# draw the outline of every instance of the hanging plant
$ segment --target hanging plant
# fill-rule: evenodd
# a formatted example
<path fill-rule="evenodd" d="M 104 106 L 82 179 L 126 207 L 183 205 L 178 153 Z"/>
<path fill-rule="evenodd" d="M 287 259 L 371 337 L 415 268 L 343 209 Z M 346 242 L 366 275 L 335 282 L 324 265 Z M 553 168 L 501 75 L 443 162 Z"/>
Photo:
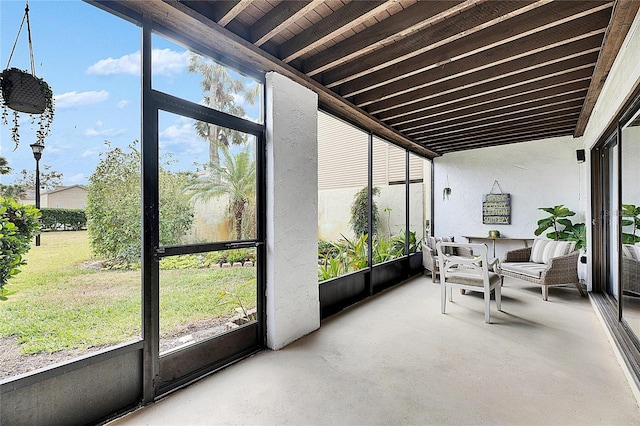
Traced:
<path fill-rule="evenodd" d="M 28 113 L 31 117 L 31 123 L 35 124 L 36 117 L 33 115 L 39 115 L 38 129 L 36 133 L 38 143 L 44 144 L 44 138 L 49 134 L 55 111 L 53 92 L 50 86 L 42 79 L 35 76 L 35 70 L 29 18 L 29 8 L 27 2 L 24 16 L 9 59 L 10 63 L 18 41 L 23 24 L 27 21 L 28 36 L 31 65 L 31 73 L 17 68 L 10 68 L 8 63 L 6 69 L 0 73 L 0 98 L 2 105 L 2 124 L 9 125 L 9 109 L 13 110 L 13 116 L 11 133 L 16 149 L 20 141 L 19 124 L 19 113 Z"/>
<path fill-rule="evenodd" d="M 450 195 L 451 195 L 452 190 L 451 190 L 449 182 L 448 175 L 447 176 L 447 183 L 446 187 L 443 188 L 443 202 L 446 198 L 448 200 Z"/>
<path fill-rule="evenodd" d="M 32 123 L 35 123 L 34 113 L 40 115 L 36 134 L 38 142 L 44 143 L 44 138 L 49 134 L 54 115 L 55 107 L 53 92 L 50 87 L 43 79 L 35 77 L 26 71 L 15 68 L 7 68 L 0 75 L 0 91 L 2 98 L 2 123 L 8 125 L 9 109 L 13 110 L 13 116 L 11 134 L 16 147 L 18 146 L 20 141 L 19 126 L 19 113 L 28 113 L 32 118 Z"/>

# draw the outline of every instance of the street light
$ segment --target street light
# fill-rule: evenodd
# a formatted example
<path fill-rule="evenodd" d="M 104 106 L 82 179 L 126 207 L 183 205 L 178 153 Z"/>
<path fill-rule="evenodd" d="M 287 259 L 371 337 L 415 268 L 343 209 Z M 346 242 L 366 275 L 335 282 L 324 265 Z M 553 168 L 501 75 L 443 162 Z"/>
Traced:
<path fill-rule="evenodd" d="M 30 145 L 33 152 L 34 157 L 36 161 L 35 176 L 35 207 L 40 210 L 40 183 L 39 160 L 41 159 L 42 153 L 45 147 L 43 143 L 37 142 Z M 36 241 L 35 245 L 40 247 L 40 234 L 36 234 Z"/>

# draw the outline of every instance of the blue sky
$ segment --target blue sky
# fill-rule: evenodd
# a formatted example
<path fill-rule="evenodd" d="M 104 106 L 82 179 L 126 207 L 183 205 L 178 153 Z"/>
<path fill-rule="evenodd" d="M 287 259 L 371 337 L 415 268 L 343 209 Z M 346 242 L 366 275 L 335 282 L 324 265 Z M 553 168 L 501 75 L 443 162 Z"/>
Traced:
<path fill-rule="evenodd" d="M 37 76 L 45 79 L 52 88 L 56 99 L 56 111 L 50 134 L 46 139 L 41 163 L 63 174 L 63 185 L 86 184 L 99 160 L 99 153 L 107 150 L 104 141 L 108 140 L 112 146 L 125 147 L 140 137 L 140 50 L 141 30 L 137 26 L 79 0 L 30 0 L 29 4 L 32 39 Z M 200 76 L 188 73 L 186 69 L 189 53 L 182 47 L 155 35 L 153 41 L 153 87 L 196 102 L 201 102 Z M 171 152 L 174 159 L 188 167 L 195 162 L 203 163 L 207 161 L 207 143 L 194 135 L 192 120 L 172 116 L 172 120 L 162 120 L 160 131 L 162 152 Z M 11 184 L 21 169 L 33 170 L 35 163 L 29 144 L 35 142 L 35 127 L 30 125 L 29 115 L 21 114 L 21 143 L 15 151 L 8 124 L 0 126 L 0 155 L 6 158 L 14 171 L 13 175 L 0 176 L 0 183 Z M 2 70 L 6 67 L 24 13 L 25 1 L 0 0 L 0 63 Z M 30 69 L 26 23 L 9 66 L 24 69 Z M 246 106 L 247 114 L 255 119 L 258 114 L 257 107 Z"/>

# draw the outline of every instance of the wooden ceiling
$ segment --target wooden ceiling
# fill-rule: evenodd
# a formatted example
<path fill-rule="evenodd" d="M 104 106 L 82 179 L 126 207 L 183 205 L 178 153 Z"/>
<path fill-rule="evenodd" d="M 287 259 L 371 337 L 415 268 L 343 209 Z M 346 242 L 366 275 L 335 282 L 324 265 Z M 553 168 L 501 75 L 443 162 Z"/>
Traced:
<path fill-rule="evenodd" d="M 162 2 L 163 12 L 173 10 L 219 31 L 221 26 L 282 67 L 293 72 L 327 95 L 319 99 L 330 110 L 338 110 L 332 99 L 344 105 L 353 106 L 387 132 L 398 132 L 400 141 L 418 144 L 417 151 L 432 157 L 458 151 L 528 141 L 556 136 L 581 135 L 615 56 L 638 9 L 640 1 L 526 1 L 468 0 L 424 1 L 408 0 L 374 1 L 322 0 L 300 1 L 259 0 L 222 1 L 183 0 Z M 137 5 L 138 12 L 150 11 L 154 8 Z"/>

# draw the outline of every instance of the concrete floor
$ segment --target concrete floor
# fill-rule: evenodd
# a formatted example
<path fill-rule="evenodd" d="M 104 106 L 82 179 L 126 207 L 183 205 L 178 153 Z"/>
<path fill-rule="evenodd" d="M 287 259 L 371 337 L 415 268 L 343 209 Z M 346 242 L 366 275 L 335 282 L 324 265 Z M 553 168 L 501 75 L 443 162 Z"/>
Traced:
<path fill-rule="evenodd" d="M 492 325 L 483 322 L 483 302 L 480 294 L 454 295 L 454 304 L 448 304 L 447 315 L 440 314 L 440 286 L 421 276 L 324 321 L 321 329 L 279 351 L 265 351 L 174 393 L 162 400 L 115 421 L 113 425 L 276 424 L 307 425 L 433 424 L 446 425 L 640 425 L 640 409 L 599 320 L 587 298 L 581 298 L 575 288 L 551 288 L 548 302 L 542 301 L 540 289 L 523 282 L 506 279 L 503 291 L 502 312 L 496 312 L 492 301 Z"/>

